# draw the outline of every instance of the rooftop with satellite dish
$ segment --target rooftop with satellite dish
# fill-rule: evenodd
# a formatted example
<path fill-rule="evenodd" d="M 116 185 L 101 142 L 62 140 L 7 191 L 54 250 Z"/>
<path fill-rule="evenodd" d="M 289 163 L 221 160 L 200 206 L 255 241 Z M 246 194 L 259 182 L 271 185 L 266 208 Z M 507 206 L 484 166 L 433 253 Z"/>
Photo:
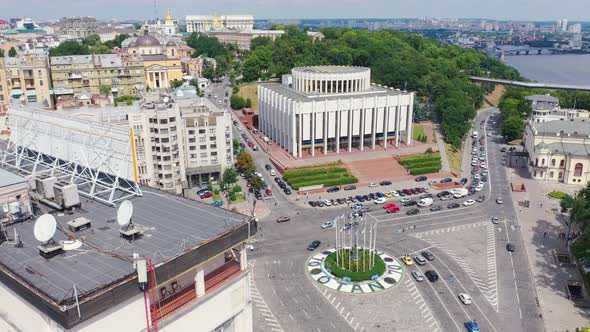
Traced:
<path fill-rule="evenodd" d="M 221 254 L 255 234 L 257 224 L 247 216 L 149 188 L 143 187 L 143 196 L 127 198 L 115 206 L 80 196 L 80 204 L 64 211 L 38 201 L 33 219 L 5 225 L 5 233 L 16 238 L 0 243 L 0 279 L 2 283 L 63 327 L 69 328 L 128 299 L 141 290 L 137 286 L 137 273 L 134 267 L 135 257 L 151 257 L 159 279 L 164 280 L 190 270 L 197 264 L 204 264 L 213 256 Z M 76 312 L 77 308 L 82 310 L 82 319 Z"/>

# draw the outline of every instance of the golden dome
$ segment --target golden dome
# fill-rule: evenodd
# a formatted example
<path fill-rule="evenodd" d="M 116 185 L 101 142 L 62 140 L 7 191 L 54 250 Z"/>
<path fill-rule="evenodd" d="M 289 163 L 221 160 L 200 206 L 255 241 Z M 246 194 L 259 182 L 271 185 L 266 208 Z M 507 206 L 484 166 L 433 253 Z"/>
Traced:
<path fill-rule="evenodd" d="M 166 21 L 173 21 L 173 17 L 170 14 L 170 9 L 168 9 L 167 12 L 167 16 L 165 18 Z"/>

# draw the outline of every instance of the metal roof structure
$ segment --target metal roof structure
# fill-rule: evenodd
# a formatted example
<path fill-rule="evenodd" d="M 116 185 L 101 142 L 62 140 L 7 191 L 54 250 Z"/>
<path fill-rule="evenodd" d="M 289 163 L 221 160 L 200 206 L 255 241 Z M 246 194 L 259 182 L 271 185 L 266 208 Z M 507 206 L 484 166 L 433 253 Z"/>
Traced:
<path fill-rule="evenodd" d="M 10 186 L 16 184 L 22 183 L 27 181 L 26 179 L 20 176 L 2 169 L 0 169 L 0 188 Z"/>

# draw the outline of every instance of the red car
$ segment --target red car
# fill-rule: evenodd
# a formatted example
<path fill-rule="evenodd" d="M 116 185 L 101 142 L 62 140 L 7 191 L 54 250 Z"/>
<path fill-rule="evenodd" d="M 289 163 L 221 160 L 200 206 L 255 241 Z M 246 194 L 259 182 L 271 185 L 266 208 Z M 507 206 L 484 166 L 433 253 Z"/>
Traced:
<path fill-rule="evenodd" d="M 418 188 L 417 189 L 419 193 L 424 193 L 425 191 L 426 190 L 422 187 L 420 187 Z"/>
<path fill-rule="evenodd" d="M 267 196 L 272 196 L 272 192 L 270 188 L 266 188 L 265 192 Z"/>
<path fill-rule="evenodd" d="M 407 195 L 413 195 L 413 192 L 409 189 L 403 189 L 403 192 Z"/>
<path fill-rule="evenodd" d="M 484 145 L 485 141 L 480 141 L 479 143 L 480 145 Z"/>
<path fill-rule="evenodd" d="M 247 187 L 251 187 L 251 185 L 250 181 L 247 181 L 247 185 L 246 183 Z"/>
<path fill-rule="evenodd" d="M 393 207 L 387 210 L 387 213 L 396 213 L 400 211 L 400 208 L 396 206 L 394 207 Z"/>
<path fill-rule="evenodd" d="M 213 193 L 212 195 L 212 192 L 206 192 L 202 194 L 201 193 L 200 198 L 203 199 L 207 198 L 212 197 Z"/>
<path fill-rule="evenodd" d="M 397 205 L 393 203 L 388 203 L 384 205 L 383 204 L 383 208 L 387 210 L 388 209 L 395 207 L 397 207 Z"/>
<path fill-rule="evenodd" d="M 247 141 L 249 142 L 247 143 L 249 147 L 253 147 L 254 145 L 255 144 L 251 141 Z"/>

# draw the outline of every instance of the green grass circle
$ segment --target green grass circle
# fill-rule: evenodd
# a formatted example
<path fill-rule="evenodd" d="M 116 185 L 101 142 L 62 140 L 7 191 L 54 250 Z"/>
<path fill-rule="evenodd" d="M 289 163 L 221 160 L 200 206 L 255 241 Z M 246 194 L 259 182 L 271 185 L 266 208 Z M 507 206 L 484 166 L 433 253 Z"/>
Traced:
<path fill-rule="evenodd" d="M 557 191 L 553 191 L 548 193 L 548 196 L 555 199 L 563 199 L 567 194 L 563 192 Z"/>
<path fill-rule="evenodd" d="M 348 277 L 353 281 L 364 281 L 371 280 L 373 275 L 377 275 L 382 276 L 386 269 L 385 261 L 378 255 L 374 255 L 374 265 L 372 269 L 362 272 L 362 265 L 363 257 L 369 262 L 369 250 L 365 249 L 363 250 L 359 250 L 360 261 L 359 268 L 359 272 L 356 272 L 356 268 L 355 261 L 351 262 L 352 268 L 350 271 L 337 265 L 336 252 L 334 252 L 327 256 L 324 262 L 324 267 L 330 270 L 330 273 L 336 277 L 341 278 Z M 349 260 L 351 249 L 342 249 L 339 253 L 339 260 L 344 259 L 345 264 L 343 265 L 347 266 Z"/>

